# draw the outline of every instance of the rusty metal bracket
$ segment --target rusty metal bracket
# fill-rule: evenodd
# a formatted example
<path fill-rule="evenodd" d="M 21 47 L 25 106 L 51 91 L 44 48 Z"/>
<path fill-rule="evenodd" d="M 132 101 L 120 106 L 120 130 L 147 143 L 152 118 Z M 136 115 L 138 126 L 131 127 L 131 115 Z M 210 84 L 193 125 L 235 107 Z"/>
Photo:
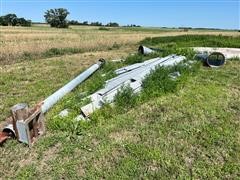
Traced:
<path fill-rule="evenodd" d="M 35 143 L 38 138 L 44 134 L 45 130 L 44 122 L 44 118 L 43 114 L 41 110 L 41 105 L 37 105 L 35 108 L 29 109 L 27 104 L 21 103 L 12 107 L 11 110 L 12 116 L 8 118 L 9 122 L 7 126 L 5 126 L 3 130 L 0 134 L 0 144 L 12 137 L 16 137 L 16 139 L 20 142 L 28 144 L 30 147 Z"/>

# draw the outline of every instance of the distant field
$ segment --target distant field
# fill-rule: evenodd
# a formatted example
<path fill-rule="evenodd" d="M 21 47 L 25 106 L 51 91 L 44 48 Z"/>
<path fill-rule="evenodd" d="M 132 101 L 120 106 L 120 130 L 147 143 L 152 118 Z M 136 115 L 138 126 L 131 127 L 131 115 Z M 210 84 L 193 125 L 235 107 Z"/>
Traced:
<path fill-rule="evenodd" d="M 30 28 L 18 27 L 0 27 L 0 64 L 10 64 L 24 60 L 41 58 L 52 57 L 56 54 L 70 54 L 84 52 L 90 52 L 99 51 L 129 47 L 134 45 L 146 37 L 165 36 L 173 36 L 187 34 L 209 34 L 220 35 L 218 34 L 236 36 L 240 33 L 232 31 L 215 31 L 191 30 L 185 33 L 183 30 L 173 29 L 145 28 L 108 28 L 108 31 L 103 30 L 99 30 L 99 27 L 83 26 L 72 26 L 68 29 L 59 29 L 51 28 L 45 25 L 40 26 L 38 25 Z"/>
<path fill-rule="evenodd" d="M 0 122 L 10 114 L 9 108 L 18 102 L 25 102 L 32 106 L 42 100 L 62 86 L 100 58 L 104 58 L 108 61 L 104 67 L 60 101 L 46 115 L 47 134 L 43 137 L 30 149 L 26 146 L 14 140 L 10 140 L 1 148 L 0 157 L 0 179 L 137 179 L 141 178 L 152 179 L 212 179 L 216 178 L 231 179 L 237 179 L 240 175 L 240 127 L 239 123 L 240 111 L 240 62 L 236 59 L 228 62 L 221 68 L 214 69 L 201 66 L 196 73 L 187 77 L 183 76 L 182 81 L 173 91 L 157 95 L 140 102 L 135 107 L 122 112 L 108 106 L 93 114 L 91 121 L 84 123 L 73 121 L 74 117 L 79 114 L 83 92 L 89 94 L 101 86 L 115 68 L 128 64 L 141 61 L 149 57 L 131 54 L 135 53 L 140 43 L 166 49 L 166 53 L 176 53 L 192 55 L 192 49 L 178 49 L 184 47 L 213 45 L 239 47 L 239 32 L 229 31 L 191 30 L 187 32 L 176 29 L 142 28 L 110 28 L 106 30 L 99 30 L 99 27 L 79 26 L 72 26 L 68 29 L 56 29 L 43 25 L 35 25 L 31 28 L 15 27 L 0 27 Z M 69 117 L 62 119 L 55 116 L 66 107 L 71 111 Z M 125 63 L 112 63 L 108 60 L 119 59 L 127 59 Z M 206 35 L 223 35 L 221 36 L 197 36 L 201 34 Z M 195 36 L 178 36 L 187 34 Z M 160 53 L 153 56 L 163 55 Z"/>

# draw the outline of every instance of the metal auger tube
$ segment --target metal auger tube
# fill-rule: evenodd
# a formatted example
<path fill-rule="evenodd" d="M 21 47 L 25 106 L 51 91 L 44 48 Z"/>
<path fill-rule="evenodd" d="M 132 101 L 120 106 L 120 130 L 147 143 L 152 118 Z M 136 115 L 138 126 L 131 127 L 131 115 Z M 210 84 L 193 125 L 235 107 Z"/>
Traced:
<path fill-rule="evenodd" d="M 105 62 L 105 60 L 104 59 L 100 59 L 97 63 L 93 65 L 79 75 L 74 79 L 58 90 L 43 101 L 43 104 L 41 108 L 42 112 L 45 113 L 55 104 L 64 96 L 71 91 L 77 86 L 85 80 L 101 67 Z"/>

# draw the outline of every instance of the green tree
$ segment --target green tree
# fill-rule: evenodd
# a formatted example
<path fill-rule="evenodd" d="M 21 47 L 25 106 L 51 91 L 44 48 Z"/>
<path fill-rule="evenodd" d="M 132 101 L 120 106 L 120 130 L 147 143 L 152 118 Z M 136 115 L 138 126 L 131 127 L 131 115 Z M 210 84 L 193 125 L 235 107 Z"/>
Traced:
<path fill-rule="evenodd" d="M 4 16 L 0 16 L 0 25 L 4 26 L 8 26 L 8 24 Z"/>
<path fill-rule="evenodd" d="M 59 9 L 51 9 L 46 11 L 44 16 L 47 23 L 48 23 L 52 26 L 51 27 L 63 28 L 67 28 L 68 26 L 68 21 L 66 19 L 67 15 L 70 14 L 67 10 L 68 9 L 61 8 L 57 8 Z"/>
<path fill-rule="evenodd" d="M 85 25 L 88 25 L 88 21 L 85 21 L 81 24 Z"/>
<path fill-rule="evenodd" d="M 8 14 L 4 16 L 2 16 L 3 20 L 3 24 L 4 23 L 3 25 L 12 25 L 15 26 L 16 25 L 16 21 L 17 17 L 16 14 Z"/>
<path fill-rule="evenodd" d="M 9 25 L 13 25 L 14 24 L 15 26 L 14 21 L 14 19 L 15 21 L 17 17 L 16 14 L 7 14 L 6 16 L 5 14 L 5 19 L 8 23 Z"/>
<path fill-rule="evenodd" d="M 102 26 L 102 23 L 100 22 L 93 22 L 89 25 L 94 26 Z"/>
<path fill-rule="evenodd" d="M 114 27 L 119 27 L 119 24 L 115 22 L 111 22 L 109 23 L 105 26 Z"/>
<path fill-rule="evenodd" d="M 4 16 L 0 16 L 0 25 L 5 26 L 10 26 L 8 25 L 15 26 L 31 26 L 31 20 L 27 20 L 23 18 L 19 18 L 14 14 L 8 14 Z"/>
<path fill-rule="evenodd" d="M 71 20 L 70 22 L 69 20 L 69 25 L 80 25 L 81 23 L 75 20 Z"/>
<path fill-rule="evenodd" d="M 28 27 L 31 26 L 31 21 L 29 20 L 27 20 L 23 18 L 18 18 L 17 20 L 17 24 L 19 24 L 19 25 Z"/>

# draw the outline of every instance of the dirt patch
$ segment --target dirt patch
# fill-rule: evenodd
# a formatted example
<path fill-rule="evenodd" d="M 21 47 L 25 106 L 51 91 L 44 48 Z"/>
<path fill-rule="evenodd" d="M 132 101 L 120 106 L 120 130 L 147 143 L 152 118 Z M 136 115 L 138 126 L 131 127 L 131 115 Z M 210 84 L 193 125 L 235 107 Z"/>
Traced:
<path fill-rule="evenodd" d="M 38 168 L 40 171 L 44 169 L 46 170 L 48 166 L 47 162 L 56 158 L 58 153 L 61 146 L 61 143 L 59 143 L 50 148 L 46 151 L 43 154 L 43 159 L 41 160 L 39 165 Z"/>
<path fill-rule="evenodd" d="M 110 169 L 116 166 L 120 160 L 120 159 L 124 158 L 126 154 L 124 149 L 120 147 L 115 147 L 117 148 L 113 148 L 109 151 L 105 153 L 101 156 L 98 158 L 94 160 L 93 164 L 95 169 L 104 169 L 102 168 Z"/>
<path fill-rule="evenodd" d="M 109 138 L 113 140 L 118 143 L 120 143 L 124 141 L 136 142 L 140 141 L 140 137 L 135 132 L 124 130 L 119 131 L 110 133 Z"/>
<path fill-rule="evenodd" d="M 154 161 L 150 163 L 149 164 L 147 167 L 147 171 L 153 172 L 157 172 L 160 168 L 156 161 Z"/>
<path fill-rule="evenodd" d="M 28 154 L 27 152 L 25 158 L 20 161 L 19 160 L 19 164 L 18 162 L 20 168 L 22 168 L 31 164 L 35 162 L 36 162 L 37 158 L 37 153 L 35 152 L 31 152 L 31 150 L 29 150 Z"/>
<path fill-rule="evenodd" d="M 84 168 L 81 166 L 80 166 L 77 171 L 78 176 L 82 177 L 85 176 L 86 173 Z"/>

